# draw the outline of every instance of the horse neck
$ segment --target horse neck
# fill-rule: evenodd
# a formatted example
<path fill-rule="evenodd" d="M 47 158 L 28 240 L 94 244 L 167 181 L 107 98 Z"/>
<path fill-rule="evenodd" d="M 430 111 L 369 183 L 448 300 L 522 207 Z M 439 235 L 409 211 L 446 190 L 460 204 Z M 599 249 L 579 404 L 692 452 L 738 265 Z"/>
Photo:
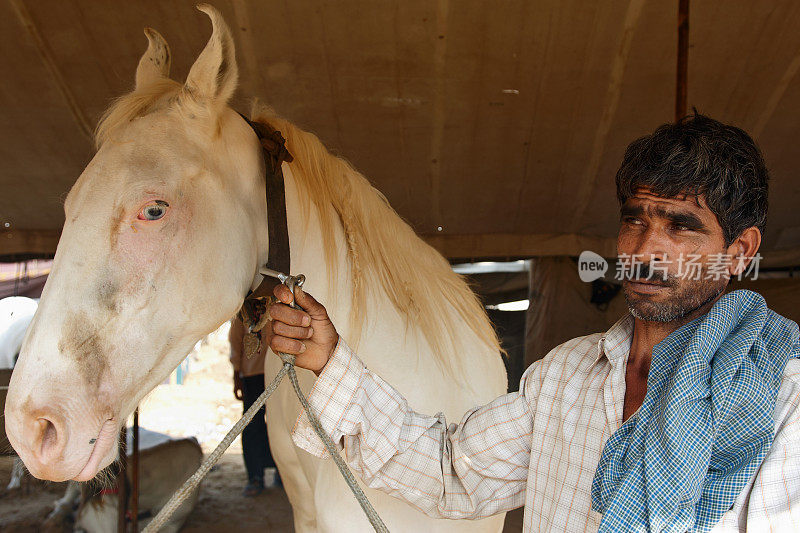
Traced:
<path fill-rule="evenodd" d="M 453 378 L 437 364 L 430 347 L 420 328 L 410 327 L 405 317 L 397 310 L 383 290 L 374 285 L 368 290 L 363 317 L 360 324 L 351 324 L 353 288 L 352 275 L 347 254 L 346 239 L 342 226 L 337 223 L 334 228 L 335 250 L 335 275 L 330 275 L 330 266 L 326 257 L 321 222 L 315 207 L 303 210 L 300 196 L 304 191 L 291 172 L 291 165 L 284 164 L 288 226 L 290 241 L 292 274 L 305 273 L 307 280 L 304 288 L 325 306 L 340 335 L 358 354 L 370 369 L 391 378 L 393 383 L 419 405 L 436 404 L 450 417 L 460 416 L 464 410 L 478 402 L 487 401 L 506 390 L 505 373 L 499 358 L 487 358 L 485 352 L 486 348 L 458 316 L 453 315 L 453 331 L 457 338 L 469 339 L 458 353 L 469 376 L 468 383 L 475 384 L 454 391 L 440 385 Z M 424 382 L 420 382 L 419 376 L 426 376 Z"/>
<path fill-rule="evenodd" d="M 287 216 L 291 254 L 291 273 L 296 275 L 302 273 L 307 277 L 304 288 L 325 306 L 340 335 L 354 348 L 365 348 L 364 355 L 368 359 L 374 345 L 379 345 L 391 331 L 405 330 L 405 322 L 382 289 L 374 285 L 369 288 L 363 312 L 364 318 L 354 322 L 352 317 L 353 283 L 344 230 L 336 216 L 333 231 L 335 250 L 333 265 L 325 253 L 325 239 L 321 221 L 317 208 L 309 201 L 308 209 L 303 209 L 302 205 L 305 188 L 292 173 L 291 164 L 284 164 Z M 419 334 L 414 329 L 406 336 L 410 341 Z M 380 320 L 373 319 L 379 316 Z"/>

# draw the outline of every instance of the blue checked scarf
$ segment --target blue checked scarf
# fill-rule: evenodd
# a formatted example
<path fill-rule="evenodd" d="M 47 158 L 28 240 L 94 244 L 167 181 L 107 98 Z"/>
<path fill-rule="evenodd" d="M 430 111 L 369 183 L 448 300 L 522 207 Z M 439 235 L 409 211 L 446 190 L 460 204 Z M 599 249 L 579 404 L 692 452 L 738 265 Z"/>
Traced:
<path fill-rule="evenodd" d="M 762 462 L 773 441 L 775 403 L 787 359 L 800 356 L 798 325 L 768 309 L 762 295 L 746 290 L 736 290 L 716 302 L 708 314 L 684 325 L 654 347 L 645 398 L 638 412 L 628 420 L 608 439 L 592 483 L 592 508 L 603 514 L 599 531 L 677 532 L 710 530 L 732 506 L 737 496 Z"/>

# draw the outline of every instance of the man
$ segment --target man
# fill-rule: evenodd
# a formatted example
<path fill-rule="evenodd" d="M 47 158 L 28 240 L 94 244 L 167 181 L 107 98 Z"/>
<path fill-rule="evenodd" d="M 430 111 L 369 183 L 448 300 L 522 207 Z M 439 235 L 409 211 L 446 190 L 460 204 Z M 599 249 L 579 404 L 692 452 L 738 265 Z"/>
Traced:
<path fill-rule="evenodd" d="M 368 484 L 402 498 L 434 517 L 477 518 L 525 505 L 525 531 L 763 531 L 800 531 L 800 394 L 800 347 L 797 324 L 767 309 L 763 297 L 746 290 L 723 295 L 731 277 L 742 275 L 759 249 L 766 218 L 768 173 L 758 148 L 744 131 L 697 114 L 676 124 L 665 125 L 630 145 L 615 179 L 621 211 L 617 251 L 628 267 L 622 283 L 629 312 L 605 333 L 576 338 L 557 347 L 526 371 L 518 391 L 467 412 L 459 425 L 448 425 L 442 416 L 426 416 L 413 412 L 399 393 L 368 371 L 338 335 L 323 306 L 300 290 L 295 297 L 305 312 L 287 307 L 293 296 L 282 285 L 274 293 L 281 302 L 272 306 L 272 349 L 297 354 L 297 365 L 314 371 L 319 377 L 309 400 L 327 432 L 344 448 L 349 462 Z M 296 445 L 321 456 L 321 446 L 302 417 L 294 433 Z"/>
<path fill-rule="evenodd" d="M 265 389 L 264 372 L 264 365 L 266 346 L 262 346 L 261 351 L 250 358 L 243 356 L 243 342 L 245 331 L 244 325 L 240 319 L 234 317 L 229 332 L 229 340 L 231 349 L 230 360 L 233 367 L 234 397 L 243 402 L 243 412 L 247 411 Z M 280 478 L 270 450 L 265 417 L 265 409 L 263 405 L 255 416 L 242 432 L 242 445 L 243 457 L 248 477 L 248 481 L 243 491 L 244 497 L 255 497 L 265 489 L 264 477 L 266 468 L 274 469 L 274 484 L 280 484 Z"/>

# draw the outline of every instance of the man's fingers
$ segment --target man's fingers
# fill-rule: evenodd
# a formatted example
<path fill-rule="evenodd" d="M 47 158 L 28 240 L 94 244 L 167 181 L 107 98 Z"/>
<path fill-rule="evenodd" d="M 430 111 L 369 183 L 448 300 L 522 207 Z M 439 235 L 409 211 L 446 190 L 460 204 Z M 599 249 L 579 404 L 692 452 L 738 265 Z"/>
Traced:
<path fill-rule="evenodd" d="M 293 297 L 292 293 L 286 285 L 281 283 L 276 285 L 273 291 L 274 296 L 281 302 L 287 304 L 291 304 Z"/>
<path fill-rule="evenodd" d="M 296 290 L 296 302 L 312 317 L 317 320 L 326 319 L 327 315 L 326 308 L 309 294 L 302 290 L 299 286 Z"/>
<path fill-rule="evenodd" d="M 294 301 L 309 315 L 316 320 L 324 320 L 328 318 L 326 308 L 321 304 L 312 296 L 304 291 L 299 287 L 296 288 L 294 298 L 291 291 L 287 286 L 281 284 L 276 286 L 273 292 L 277 299 L 284 304 L 290 304 Z M 291 323 L 273 316 L 275 318 L 291 324 Z M 296 325 L 307 325 L 305 324 L 293 324 Z M 276 308 L 281 306 L 272 306 Z"/>
<path fill-rule="evenodd" d="M 290 326 L 282 322 L 274 321 L 276 322 L 272 322 L 272 329 L 275 334 L 290 338 L 301 339 L 311 338 L 313 334 L 313 329 L 310 327 L 304 327 Z"/>
<path fill-rule="evenodd" d="M 270 317 L 274 320 L 279 321 L 291 326 L 308 327 L 311 322 L 310 316 L 304 311 L 292 308 L 284 304 L 274 304 L 270 306 L 269 311 Z"/>
<path fill-rule="evenodd" d="M 302 353 L 305 351 L 306 347 L 304 343 L 298 340 L 277 335 L 274 335 L 270 343 L 270 346 L 274 351 L 297 355 Z"/>

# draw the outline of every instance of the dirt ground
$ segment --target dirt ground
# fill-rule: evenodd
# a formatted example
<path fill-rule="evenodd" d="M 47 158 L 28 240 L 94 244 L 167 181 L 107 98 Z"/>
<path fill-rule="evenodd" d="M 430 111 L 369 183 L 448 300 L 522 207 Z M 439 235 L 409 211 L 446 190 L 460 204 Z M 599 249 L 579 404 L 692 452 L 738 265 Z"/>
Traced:
<path fill-rule="evenodd" d="M 188 358 L 189 371 L 182 385 L 177 385 L 174 373 L 168 383 L 160 385 L 141 402 L 139 418 L 141 426 L 177 437 L 195 436 L 206 453 L 210 453 L 241 414 L 241 403 L 232 396 L 231 368 L 228 360 L 227 327 L 223 327 L 199 344 Z M 241 443 L 238 437 L 203 482 L 198 503 L 182 531 L 189 533 L 210 533 L 234 531 L 238 533 L 263 532 L 289 532 L 293 530 L 291 509 L 283 488 L 271 488 L 255 498 L 244 498 L 241 493 L 246 477 L 241 455 Z M 0 531 L 11 533 L 55 532 L 68 531 L 68 526 L 53 526 L 44 523 L 55 501 L 64 494 L 66 483 L 46 483 L 27 477 L 21 490 L 6 491 L 13 462 L 12 457 L 0 457 Z M 521 511 L 508 514 L 505 531 L 521 531 Z"/>
<path fill-rule="evenodd" d="M 9 492 L 5 489 L 10 477 L 14 459 L 9 456 L 1 456 L 0 461 L 0 531 L 12 533 L 47 531 L 58 532 L 58 528 L 43 528 L 44 521 L 53 507 L 53 503 L 64 494 L 66 483 L 47 483 L 28 477 L 23 481 L 21 489 Z"/>
<path fill-rule="evenodd" d="M 182 531 L 189 533 L 211 533 L 232 531 L 231 525 L 236 524 L 236 533 L 275 532 L 288 532 L 293 530 L 291 511 L 288 499 L 282 489 L 268 489 L 256 498 L 245 498 L 240 495 L 245 477 L 245 472 L 240 455 L 226 454 L 203 483 L 199 502 Z M 10 476 L 12 461 L 11 457 L 0 457 L 0 481 L 4 485 L 0 490 L 0 531 L 7 533 L 34 533 L 38 532 L 57 533 L 70 531 L 68 525 L 58 526 L 44 523 L 53 507 L 54 502 L 63 495 L 66 488 L 66 483 L 47 483 L 28 478 L 21 490 L 10 492 L 4 489 Z"/>
<path fill-rule="evenodd" d="M 246 475 L 240 455 L 226 454 L 221 461 L 218 468 L 210 473 L 202 488 L 199 502 L 182 531 L 186 533 L 205 533 L 234 531 L 238 533 L 287 532 L 293 531 L 293 523 L 290 505 L 283 488 L 271 488 L 255 498 L 245 498 L 240 495 Z"/>

